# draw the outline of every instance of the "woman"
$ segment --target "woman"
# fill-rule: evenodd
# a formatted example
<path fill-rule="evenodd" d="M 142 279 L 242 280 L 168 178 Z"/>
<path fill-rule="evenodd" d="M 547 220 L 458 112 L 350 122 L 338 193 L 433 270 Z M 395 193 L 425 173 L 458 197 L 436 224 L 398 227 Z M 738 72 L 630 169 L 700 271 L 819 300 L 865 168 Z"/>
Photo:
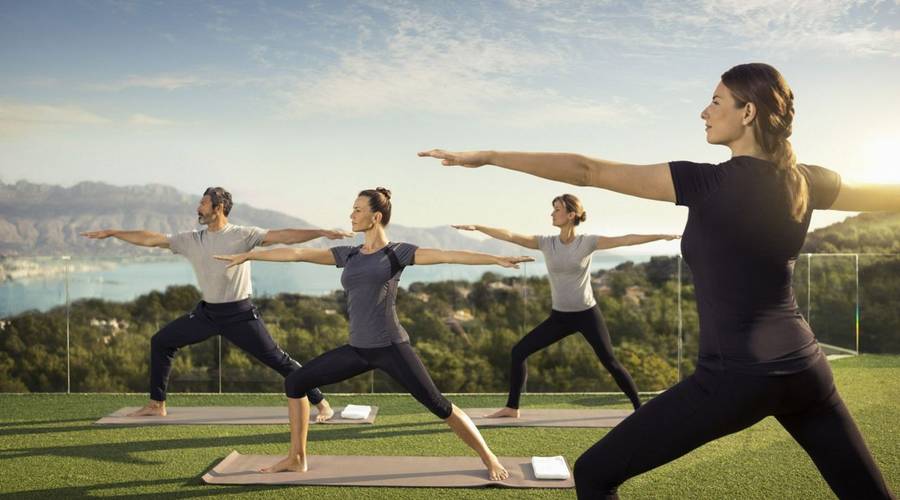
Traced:
<path fill-rule="evenodd" d="M 311 388 L 336 383 L 377 368 L 383 371 L 408 390 L 413 397 L 446 423 L 470 447 L 476 451 L 487 468 L 490 480 L 504 480 L 509 474 L 488 447 L 470 418 L 441 394 L 409 343 L 409 337 L 398 321 L 395 305 L 400 276 L 405 266 L 450 263 L 477 265 L 492 264 L 515 268 L 522 262 L 533 261 L 531 257 L 500 257 L 481 253 L 419 248 L 412 244 L 390 242 L 385 231 L 391 216 L 390 190 L 382 188 L 360 191 L 350 216 L 353 232 L 364 232 L 365 242 L 359 246 L 340 246 L 329 249 L 287 248 L 215 257 L 229 262 L 230 267 L 248 260 L 284 261 L 303 261 L 343 268 L 341 283 L 347 293 L 350 324 L 350 339 L 348 344 L 320 355 L 285 380 L 291 433 L 291 446 L 288 457 L 261 472 L 306 471 L 308 466 L 306 450 L 309 413 L 309 403 L 305 395 Z"/>
<path fill-rule="evenodd" d="M 590 268 L 593 252 L 600 250 L 644 243 L 662 239 L 671 240 L 680 237 L 676 235 L 629 235 L 618 237 L 607 237 L 592 235 L 576 235 L 576 227 L 586 220 L 586 213 L 579 199 L 572 194 L 564 194 L 553 199 L 551 216 L 553 225 L 559 228 L 559 236 L 528 236 L 513 233 L 507 230 L 475 225 L 455 225 L 457 229 L 481 232 L 495 238 L 517 244 L 526 248 L 541 250 L 544 255 L 551 287 L 552 310 L 550 316 L 519 341 L 511 350 L 510 387 L 506 407 L 486 416 L 490 418 L 509 417 L 518 419 L 520 397 L 527 375 L 526 361 L 529 356 L 578 331 L 589 343 L 604 367 L 613 377 L 619 387 L 627 396 L 636 410 L 641 404 L 636 386 L 628 371 L 614 358 L 610 337 L 594 296 L 590 280 Z"/>
<path fill-rule="evenodd" d="M 484 152 L 449 153 L 437 149 L 419 154 L 442 159 L 444 165 L 475 167 L 490 164 L 572 184 L 593 186 L 648 199 L 673 202 L 689 207 L 688 223 L 683 233 L 682 252 L 693 272 L 700 322 L 700 353 L 695 373 L 644 405 L 583 454 L 575 464 L 576 489 L 580 498 L 616 498 L 617 487 L 629 478 L 676 459 L 707 442 L 751 426 L 767 416 L 774 416 L 809 454 L 833 491 L 841 498 L 893 498 L 860 433 L 834 385 L 831 370 L 810 329 L 798 311 L 791 286 L 792 266 L 804 241 L 813 208 L 858 211 L 900 210 L 900 186 L 861 186 L 842 183 L 838 174 L 817 166 L 797 164 L 789 140 L 794 112 L 792 91 L 777 70 L 766 64 L 737 65 L 723 74 L 710 103 L 702 112 L 708 143 L 728 146 L 733 158 L 716 166 L 678 161 L 648 165 L 629 165 L 572 154 Z"/>

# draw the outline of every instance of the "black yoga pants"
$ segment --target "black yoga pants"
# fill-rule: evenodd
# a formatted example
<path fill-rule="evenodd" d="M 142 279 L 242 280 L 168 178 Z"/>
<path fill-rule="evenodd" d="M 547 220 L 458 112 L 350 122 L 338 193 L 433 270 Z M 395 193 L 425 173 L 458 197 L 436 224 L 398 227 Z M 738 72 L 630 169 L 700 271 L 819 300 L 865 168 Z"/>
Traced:
<path fill-rule="evenodd" d="M 620 389 L 624 392 L 636 409 L 641 405 L 636 385 L 627 370 L 614 358 L 609 332 L 597 305 L 589 309 L 577 312 L 563 312 L 552 310 L 549 317 L 523 337 L 513 348 L 511 354 L 510 385 L 507 408 L 519 408 L 520 396 L 527 378 L 527 358 L 534 353 L 551 345 L 576 332 L 580 332 L 591 346 L 605 369 L 610 373 Z"/>
<path fill-rule="evenodd" d="M 835 494 L 842 499 L 870 499 L 893 498 L 861 435 L 835 387 L 830 368 L 824 356 L 820 357 L 813 366 L 796 374 L 773 376 L 739 374 L 700 365 L 694 374 L 652 399 L 614 428 L 577 460 L 574 469 L 577 493 L 580 499 L 615 499 L 618 486 L 630 478 L 669 462 L 712 440 L 742 430 L 769 416 L 774 416 L 809 455 Z"/>
<path fill-rule="evenodd" d="M 374 369 L 378 369 L 386 373 L 394 380 L 400 384 L 419 402 L 435 415 L 442 419 L 448 418 L 452 412 L 452 405 L 440 392 L 433 382 L 424 366 L 408 342 L 404 342 L 383 347 L 371 348 L 359 348 L 348 345 L 342 346 L 318 356 L 290 375 L 285 380 L 285 394 L 291 398 L 300 398 L 312 388 L 339 382 Z"/>

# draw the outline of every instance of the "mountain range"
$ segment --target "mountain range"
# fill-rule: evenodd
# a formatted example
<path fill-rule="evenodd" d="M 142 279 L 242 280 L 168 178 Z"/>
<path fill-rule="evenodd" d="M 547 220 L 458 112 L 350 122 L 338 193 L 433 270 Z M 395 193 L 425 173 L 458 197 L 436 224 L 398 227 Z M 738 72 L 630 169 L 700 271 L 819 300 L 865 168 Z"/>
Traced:
<path fill-rule="evenodd" d="M 82 182 L 70 187 L 20 181 L 13 184 L 0 183 L 0 257 L 48 256 L 67 255 L 86 257 L 127 257 L 153 255 L 169 255 L 168 251 L 138 247 L 113 239 L 93 240 L 80 236 L 81 232 L 99 229 L 141 229 L 163 233 L 171 233 L 198 228 L 195 217 L 198 195 L 188 194 L 166 185 L 155 184 L 128 186 L 115 186 L 99 182 Z M 481 240 L 470 237 L 451 227 L 414 228 L 391 224 L 390 229 L 391 238 L 397 241 L 410 241 L 424 247 L 468 250 L 502 254 L 523 254 L 521 247 L 493 239 Z M 287 228 L 311 228 L 316 226 L 308 221 L 279 212 L 242 204 L 234 206 L 228 222 L 274 229 Z M 349 241 L 316 239 L 306 244 L 315 248 L 345 244 Z M 358 235 L 353 241 L 361 241 Z"/>

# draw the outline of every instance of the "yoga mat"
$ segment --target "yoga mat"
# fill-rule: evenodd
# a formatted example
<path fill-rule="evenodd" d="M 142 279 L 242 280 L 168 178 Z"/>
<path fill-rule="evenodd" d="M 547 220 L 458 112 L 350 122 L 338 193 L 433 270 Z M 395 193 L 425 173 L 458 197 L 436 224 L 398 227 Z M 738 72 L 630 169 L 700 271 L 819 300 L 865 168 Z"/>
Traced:
<path fill-rule="evenodd" d="M 173 407 L 168 409 L 168 415 L 164 417 L 149 416 L 135 417 L 126 417 L 128 413 L 135 411 L 139 407 L 128 407 L 120 409 L 115 412 L 96 421 L 94 425 L 226 425 L 249 424 L 288 424 L 288 410 L 286 406 L 270 407 L 236 407 L 214 406 L 212 407 Z M 332 407 L 336 414 L 325 424 L 373 424 L 379 407 L 372 406 L 372 410 L 367 419 L 342 419 L 339 414 L 344 407 Z M 317 410 L 314 406 L 311 410 L 311 423 L 315 423 Z"/>
<path fill-rule="evenodd" d="M 203 482 L 209 484 L 233 484 L 237 485 L 260 484 L 357 486 L 422 487 L 483 487 L 492 486 L 522 488 L 574 488 L 574 480 L 538 480 L 534 476 L 530 458 L 517 458 L 501 457 L 500 461 L 509 472 L 511 477 L 501 482 L 488 480 L 486 469 L 478 457 L 421 457 L 399 456 L 310 456 L 309 471 L 302 473 L 287 472 L 267 474 L 259 473 L 257 469 L 276 463 L 284 455 L 242 455 L 234 451 L 202 477 Z"/>
<path fill-rule="evenodd" d="M 530 427 L 571 427 L 594 428 L 613 428 L 634 411 L 629 409 L 522 409 L 519 418 L 484 418 L 483 415 L 493 413 L 497 408 L 472 408 L 462 410 L 470 417 L 477 427 L 505 426 Z"/>

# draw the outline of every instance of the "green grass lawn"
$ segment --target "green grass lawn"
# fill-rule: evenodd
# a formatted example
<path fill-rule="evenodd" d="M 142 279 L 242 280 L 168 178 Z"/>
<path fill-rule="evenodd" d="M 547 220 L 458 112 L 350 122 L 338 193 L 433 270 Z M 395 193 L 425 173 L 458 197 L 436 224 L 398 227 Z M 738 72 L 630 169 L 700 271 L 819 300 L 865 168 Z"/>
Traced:
<path fill-rule="evenodd" d="M 205 486 L 199 482 L 203 473 L 234 449 L 246 454 L 282 454 L 288 447 L 288 426 L 189 426 L 93 427 L 92 421 L 123 406 L 142 405 L 143 395 L 86 394 L 0 395 L 0 498 L 97 497 L 191 498 L 218 495 L 246 495 L 255 498 L 473 498 L 574 498 L 574 490 L 442 489 Z M 745 431 L 713 442 L 678 460 L 627 482 L 619 491 L 625 498 L 827 498 L 834 497 L 805 453 L 771 417 Z M 316 454 L 449 456 L 472 454 L 446 427 L 409 397 L 388 395 L 332 396 L 332 404 L 374 404 L 381 407 L 374 426 L 312 426 L 309 453 Z M 900 356 L 863 356 L 832 362 L 837 384 L 893 491 L 900 491 Z M 488 428 L 481 432 L 499 456 L 564 455 L 570 464 L 607 431 L 602 429 Z M 546 396 L 526 395 L 522 403 L 527 407 L 628 407 L 624 397 L 575 394 Z M 175 395 L 169 399 L 172 406 L 218 405 L 283 405 L 280 395 Z M 460 407 L 487 407 L 503 405 L 504 396 L 461 395 L 450 398 Z"/>

